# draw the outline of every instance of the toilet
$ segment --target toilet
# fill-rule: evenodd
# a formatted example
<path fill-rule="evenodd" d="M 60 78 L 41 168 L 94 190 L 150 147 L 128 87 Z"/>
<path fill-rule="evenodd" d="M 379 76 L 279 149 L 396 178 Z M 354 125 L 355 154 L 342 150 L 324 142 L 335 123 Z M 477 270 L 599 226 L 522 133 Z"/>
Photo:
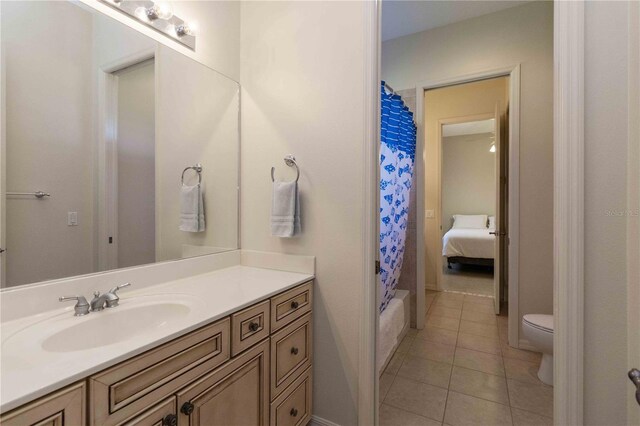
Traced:
<path fill-rule="evenodd" d="M 538 372 L 538 377 L 543 383 L 553 386 L 553 340 L 554 326 L 553 315 L 535 314 L 528 314 L 523 316 L 522 323 L 524 336 L 529 342 L 533 346 L 543 354 L 541 363 Z"/>

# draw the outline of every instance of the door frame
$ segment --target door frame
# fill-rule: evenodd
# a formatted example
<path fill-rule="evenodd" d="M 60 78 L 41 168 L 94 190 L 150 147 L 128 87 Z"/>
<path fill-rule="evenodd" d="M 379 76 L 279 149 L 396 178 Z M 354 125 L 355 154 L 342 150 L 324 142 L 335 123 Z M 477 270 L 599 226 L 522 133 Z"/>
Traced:
<path fill-rule="evenodd" d="M 443 220 L 442 210 L 443 206 L 442 197 L 443 193 L 442 186 L 443 158 L 443 144 L 442 125 L 455 124 L 473 121 L 481 121 L 494 118 L 494 113 L 489 112 L 463 116 L 451 117 L 438 120 L 437 138 L 438 164 L 439 169 L 438 178 L 438 205 L 436 209 L 436 226 L 442 232 Z M 436 290 L 442 291 L 443 261 L 442 256 L 438 256 L 436 262 Z M 438 253 L 442 253 L 443 248 L 442 241 L 442 235 L 438 240 Z M 424 191 L 421 196 L 424 197 Z"/>
<path fill-rule="evenodd" d="M 100 65 L 97 70 L 97 91 L 98 95 L 97 104 L 97 146 L 96 161 L 98 165 L 97 174 L 97 245 L 97 271 L 104 271 L 117 268 L 117 244 L 108 243 L 108 238 L 113 237 L 117 242 L 117 228 L 118 218 L 117 199 L 118 195 L 117 164 L 117 138 L 118 124 L 117 120 L 118 82 L 115 72 L 156 57 L 156 47 L 139 51 L 134 53 Z"/>
<path fill-rule="evenodd" d="M 428 90 L 494 78 L 509 76 L 509 82 L 508 167 L 508 222 L 507 229 L 509 230 L 507 256 L 508 260 L 508 296 L 509 310 L 508 331 L 509 345 L 519 347 L 518 301 L 519 243 L 519 197 L 520 91 L 520 63 L 511 66 L 476 72 L 442 79 L 419 82 L 416 86 L 416 115 L 417 135 L 416 152 L 424 152 L 424 92 Z M 425 293 L 426 287 L 425 248 L 424 244 L 417 244 L 417 289 L 416 324 L 419 329 L 424 328 L 425 318 Z M 416 161 L 416 176 L 417 234 L 424 243 L 425 221 L 425 201 L 424 194 L 426 182 L 424 161 Z"/>

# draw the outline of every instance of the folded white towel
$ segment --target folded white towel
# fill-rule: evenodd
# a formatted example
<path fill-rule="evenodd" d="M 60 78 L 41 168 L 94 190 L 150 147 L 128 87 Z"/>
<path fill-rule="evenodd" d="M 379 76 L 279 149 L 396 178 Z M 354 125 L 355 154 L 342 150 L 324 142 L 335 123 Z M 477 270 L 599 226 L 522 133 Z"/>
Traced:
<path fill-rule="evenodd" d="M 292 237 L 301 232 L 299 200 L 297 182 L 281 182 L 275 181 L 273 187 L 271 221 L 271 232 L 273 236 L 282 237 Z"/>
<path fill-rule="evenodd" d="M 180 197 L 181 208 L 180 211 L 180 221 L 179 230 L 187 232 L 201 232 L 205 231 L 205 219 L 203 193 L 201 185 L 190 186 L 182 185 Z"/>

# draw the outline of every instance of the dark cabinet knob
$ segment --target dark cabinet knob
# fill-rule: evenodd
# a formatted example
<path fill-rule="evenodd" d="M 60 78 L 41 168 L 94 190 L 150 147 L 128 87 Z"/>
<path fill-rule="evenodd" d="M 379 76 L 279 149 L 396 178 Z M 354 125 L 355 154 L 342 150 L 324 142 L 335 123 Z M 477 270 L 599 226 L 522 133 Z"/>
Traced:
<path fill-rule="evenodd" d="M 173 414 L 168 414 L 162 421 L 162 426 L 177 426 L 177 416 Z"/>
<path fill-rule="evenodd" d="M 190 415 L 193 413 L 194 409 L 195 408 L 193 404 L 189 402 L 185 402 L 182 406 L 180 410 L 181 412 L 182 413 L 186 415 Z"/>
<path fill-rule="evenodd" d="M 292 417 L 296 417 L 298 413 L 298 410 L 296 408 L 292 408 L 290 412 L 290 414 Z"/>
<path fill-rule="evenodd" d="M 291 354 L 296 355 L 298 354 L 299 350 L 297 347 L 292 347 L 291 350 Z"/>
<path fill-rule="evenodd" d="M 259 324 L 255 322 L 253 322 L 249 324 L 249 330 L 253 332 L 257 331 L 259 327 Z"/>
<path fill-rule="evenodd" d="M 293 309 L 297 309 L 299 307 L 299 303 L 296 301 L 292 301 L 291 304 L 291 308 Z"/>

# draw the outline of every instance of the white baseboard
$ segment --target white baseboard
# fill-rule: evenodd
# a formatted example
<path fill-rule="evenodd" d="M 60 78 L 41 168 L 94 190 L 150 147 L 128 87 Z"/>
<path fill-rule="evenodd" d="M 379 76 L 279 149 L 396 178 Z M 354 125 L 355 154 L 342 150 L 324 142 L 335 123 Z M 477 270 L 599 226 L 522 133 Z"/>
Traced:
<path fill-rule="evenodd" d="M 539 352 L 541 351 L 532 345 L 530 343 L 527 339 L 520 339 L 518 343 L 518 349 L 526 350 L 535 352 Z"/>
<path fill-rule="evenodd" d="M 312 415 L 310 422 L 309 421 L 308 426 L 340 426 L 338 424 L 325 419 L 317 416 L 316 415 Z"/>

